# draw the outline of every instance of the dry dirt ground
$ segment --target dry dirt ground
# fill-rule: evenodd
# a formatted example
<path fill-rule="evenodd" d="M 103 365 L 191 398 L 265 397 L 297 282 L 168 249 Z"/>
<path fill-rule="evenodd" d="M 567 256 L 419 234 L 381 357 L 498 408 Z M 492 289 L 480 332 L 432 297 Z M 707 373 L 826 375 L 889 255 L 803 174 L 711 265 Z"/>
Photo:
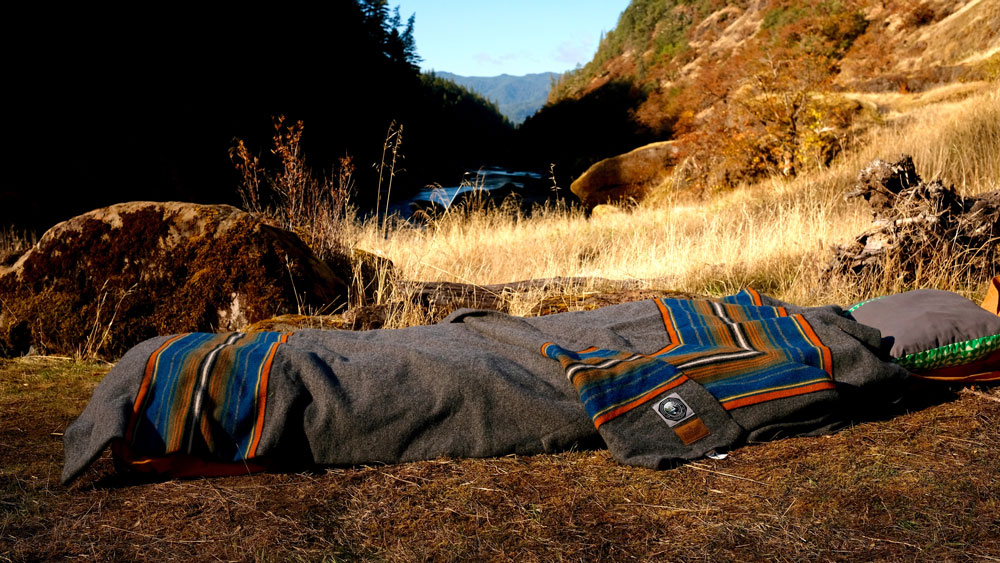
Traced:
<path fill-rule="evenodd" d="M 322 469 L 309 472 L 163 482 L 137 482 L 116 475 L 108 455 L 69 489 L 58 484 L 62 458 L 61 432 L 82 407 L 109 366 L 48 358 L 0 360 L 0 561 L 72 559 L 110 561 L 367 561 L 451 560 L 586 561 L 666 560 L 709 561 L 895 561 L 899 560 L 1000 561 L 1000 388 L 914 390 L 897 412 L 826 437 L 789 439 L 737 449 L 725 460 L 704 460 L 660 472 L 619 465 L 604 451 L 578 451 L 555 455 L 474 460 L 440 460 L 393 466 Z"/>

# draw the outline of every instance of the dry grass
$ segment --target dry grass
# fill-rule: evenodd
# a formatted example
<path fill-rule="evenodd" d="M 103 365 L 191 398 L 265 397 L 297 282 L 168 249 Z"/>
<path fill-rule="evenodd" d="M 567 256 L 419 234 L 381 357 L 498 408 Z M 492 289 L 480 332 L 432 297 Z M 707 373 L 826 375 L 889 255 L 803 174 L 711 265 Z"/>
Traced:
<path fill-rule="evenodd" d="M 954 184 L 960 193 L 971 194 L 1000 189 L 1000 161 L 997 157 L 997 148 L 1000 144 L 1000 82 L 961 84 L 945 86 L 919 94 L 882 94 L 887 120 L 886 126 L 872 132 L 871 136 L 862 140 L 862 148 L 854 153 L 847 163 L 864 164 L 874 158 L 904 152 L 913 156 L 919 171 L 925 179 L 944 178 L 948 185 Z"/>
<path fill-rule="evenodd" d="M 37 237 L 34 233 L 18 231 L 11 227 L 0 229 L 0 272 L 3 272 L 2 268 L 6 266 L 10 266 L 23 252 L 37 242 Z"/>
<path fill-rule="evenodd" d="M 31 358 L 0 362 L 0 525 L 0 561 L 75 559 L 90 561 L 430 561 L 621 561 L 660 558 L 685 561 L 994 560 L 1000 556 L 1000 395 L 996 389 L 979 395 L 937 388 L 932 396 L 913 392 L 894 418 L 864 423 L 829 437 L 788 439 L 739 449 L 724 460 L 705 460 L 660 472 L 619 465 L 604 450 L 478 460 L 440 460 L 396 465 L 152 483 L 127 481 L 115 476 L 107 456 L 68 490 L 56 484 L 61 462 L 61 433 L 108 368 L 97 364 Z"/>
<path fill-rule="evenodd" d="M 845 92 L 842 96 L 873 106 L 887 120 L 897 119 L 916 109 L 946 102 L 959 102 L 975 94 L 987 93 L 996 86 L 989 82 L 975 81 L 977 82 L 958 82 L 945 85 L 925 91 L 913 93 L 895 92 Z"/>
<path fill-rule="evenodd" d="M 587 218 L 580 212 L 563 208 L 543 210 L 528 218 L 514 212 L 449 213 L 424 228 L 401 224 L 387 236 L 375 223 L 357 226 L 348 236 L 357 246 L 391 259 L 404 279 L 434 280 L 486 284 L 533 278 L 577 276 L 648 280 L 652 284 L 690 292 L 720 295 L 751 285 L 786 300 L 802 304 L 849 303 L 880 293 L 910 289 L 876 281 L 863 286 L 820 284 L 820 271 L 830 258 L 829 246 L 846 242 L 869 226 L 871 215 L 864 202 L 845 202 L 843 196 L 852 189 L 858 170 L 875 158 L 894 159 L 901 153 L 913 154 L 919 173 L 927 180 L 939 177 L 966 195 L 1000 188 L 1000 88 L 996 84 L 946 88 L 942 91 L 922 94 L 923 102 L 899 96 L 882 98 L 883 111 L 895 115 L 854 141 L 856 147 L 834 165 L 791 180 L 776 179 L 735 190 L 698 197 L 678 195 L 665 189 L 650 203 L 631 210 Z M 922 285 L 954 290 L 977 299 L 986 280 L 969 280 L 951 274 L 928 276 Z"/>

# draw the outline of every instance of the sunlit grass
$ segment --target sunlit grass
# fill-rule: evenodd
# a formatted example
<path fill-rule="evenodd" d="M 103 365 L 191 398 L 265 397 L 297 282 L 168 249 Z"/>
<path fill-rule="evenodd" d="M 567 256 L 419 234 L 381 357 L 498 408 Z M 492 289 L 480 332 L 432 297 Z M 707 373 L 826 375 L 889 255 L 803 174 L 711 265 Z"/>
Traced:
<path fill-rule="evenodd" d="M 726 294 L 750 285 L 783 299 L 802 304 L 847 303 L 881 292 L 904 289 L 876 283 L 861 287 L 820 283 L 820 272 L 830 258 L 830 245 L 846 243 L 868 226 L 872 217 L 864 201 L 845 201 L 844 195 L 852 189 L 859 170 L 876 157 L 891 161 L 903 153 L 911 154 L 925 181 L 938 177 L 967 195 L 1000 188 L 1000 94 L 995 84 L 985 90 L 955 101 L 955 95 L 940 94 L 941 103 L 920 104 L 888 100 L 906 111 L 858 139 L 857 147 L 830 167 L 790 180 L 773 179 L 735 190 L 699 196 L 663 194 L 652 203 L 629 209 L 587 217 L 579 210 L 548 208 L 527 217 L 517 213 L 489 211 L 447 214 L 425 226 L 399 224 L 387 234 L 373 222 L 355 226 L 348 235 L 355 246 L 391 259 L 402 279 L 489 284 L 536 278 L 579 277 L 644 280 L 665 288 L 715 295 Z M 979 288 L 952 275 L 929 276 L 928 283 L 975 297 Z"/>

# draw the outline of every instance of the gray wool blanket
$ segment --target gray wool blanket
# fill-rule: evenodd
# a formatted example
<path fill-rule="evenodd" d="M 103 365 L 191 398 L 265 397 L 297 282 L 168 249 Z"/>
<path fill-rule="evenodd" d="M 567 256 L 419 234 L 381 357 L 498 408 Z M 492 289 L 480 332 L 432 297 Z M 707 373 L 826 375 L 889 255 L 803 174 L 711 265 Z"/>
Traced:
<path fill-rule="evenodd" d="M 257 470 L 414 461 L 441 457 L 479 457 L 550 452 L 605 444 L 621 462 L 658 469 L 750 442 L 829 431 L 851 420 L 859 407 L 884 405 L 899 397 L 907 371 L 884 359 L 879 331 L 855 322 L 838 307 L 797 308 L 747 290 L 720 300 L 660 299 L 534 318 L 519 318 L 493 311 L 459 310 L 437 325 L 362 332 L 306 330 L 289 334 L 270 333 L 186 334 L 154 338 L 131 349 L 97 387 L 86 409 L 65 431 L 64 484 L 73 480 L 110 446 L 121 466 L 172 476 L 234 474 Z"/>

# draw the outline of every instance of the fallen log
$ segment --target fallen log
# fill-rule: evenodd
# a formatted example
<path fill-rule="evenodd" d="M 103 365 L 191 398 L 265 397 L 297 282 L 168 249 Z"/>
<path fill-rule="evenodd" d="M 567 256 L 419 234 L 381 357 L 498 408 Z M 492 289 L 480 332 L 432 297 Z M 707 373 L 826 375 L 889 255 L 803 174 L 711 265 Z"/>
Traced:
<path fill-rule="evenodd" d="M 526 280 L 507 283 L 482 285 L 453 282 L 427 282 L 404 280 L 396 281 L 391 302 L 383 304 L 358 306 L 336 315 L 307 316 L 303 315 L 284 315 L 256 323 L 248 330 L 255 331 L 291 331 L 307 328 L 361 330 L 383 328 L 392 315 L 407 307 L 420 309 L 418 315 L 428 323 L 438 322 L 460 308 L 487 309 L 511 313 L 513 306 L 519 307 L 516 313 L 537 316 L 571 311 L 590 310 L 609 305 L 655 298 L 696 298 L 700 295 L 659 288 L 659 280 L 612 280 L 601 278 L 563 277 Z"/>

